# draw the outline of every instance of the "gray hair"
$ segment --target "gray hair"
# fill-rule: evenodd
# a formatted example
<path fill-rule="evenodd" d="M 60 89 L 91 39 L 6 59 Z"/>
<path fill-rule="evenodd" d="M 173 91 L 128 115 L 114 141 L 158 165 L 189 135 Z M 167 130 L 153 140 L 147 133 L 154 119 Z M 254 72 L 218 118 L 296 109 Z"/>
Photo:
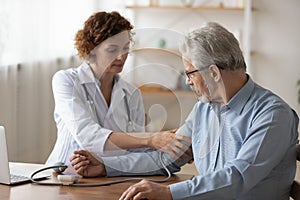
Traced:
<path fill-rule="evenodd" d="M 208 22 L 204 27 L 194 30 L 186 34 L 182 43 L 180 46 L 180 51 L 184 57 L 188 58 L 194 66 L 198 68 L 198 69 L 206 67 L 210 65 L 215 65 L 226 70 L 234 71 L 242 69 L 246 71 L 246 65 L 244 59 L 243 54 L 240 48 L 238 40 L 226 29 L 217 23 L 213 22 Z"/>

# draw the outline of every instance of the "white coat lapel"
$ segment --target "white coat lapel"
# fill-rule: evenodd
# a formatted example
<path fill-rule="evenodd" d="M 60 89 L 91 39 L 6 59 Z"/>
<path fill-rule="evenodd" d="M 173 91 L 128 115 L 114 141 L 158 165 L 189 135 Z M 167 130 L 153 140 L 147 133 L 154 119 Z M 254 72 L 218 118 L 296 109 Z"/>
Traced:
<path fill-rule="evenodd" d="M 112 94 L 111 104 L 107 114 L 106 119 L 107 121 L 108 119 L 112 122 L 113 121 L 118 128 L 118 129 L 122 131 L 126 131 L 127 121 L 128 121 L 127 118 L 128 116 L 126 106 L 124 102 L 124 98 L 126 94 L 123 88 L 127 91 L 125 86 L 121 79 L 118 78 L 120 77 L 116 77 L 116 78 Z"/>
<path fill-rule="evenodd" d="M 79 82 L 81 85 L 85 84 L 90 96 L 91 96 L 94 101 L 95 101 L 96 85 L 97 83 L 93 73 L 89 65 L 85 62 L 83 62 L 80 66 L 78 70 L 78 74 Z"/>

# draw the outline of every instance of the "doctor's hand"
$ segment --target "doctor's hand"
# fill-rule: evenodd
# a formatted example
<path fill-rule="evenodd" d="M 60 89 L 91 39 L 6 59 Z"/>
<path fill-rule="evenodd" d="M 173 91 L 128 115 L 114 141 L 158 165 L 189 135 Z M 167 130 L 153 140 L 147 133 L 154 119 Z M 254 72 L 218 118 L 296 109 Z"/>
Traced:
<path fill-rule="evenodd" d="M 152 200 L 150 199 L 165 200 L 171 200 L 172 196 L 170 191 L 169 186 L 151 182 L 146 180 L 143 180 L 129 187 L 122 195 L 119 199 L 120 200 L 134 200 L 147 199 Z"/>
<path fill-rule="evenodd" d="M 102 161 L 97 160 L 90 152 L 83 150 L 76 150 L 75 152 L 74 150 L 74 154 L 70 159 L 70 161 L 73 167 L 78 174 L 84 177 L 91 177 L 102 176 L 106 176 L 106 172 L 105 167 Z"/>
<path fill-rule="evenodd" d="M 155 133 L 149 138 L 149 146 L 152 146 L 151 147 L 169 154 L 171 157 L 175 159 L 176 160 L 181 158 L 179 157 L 190 157 L 191 153 L 191 144 L 192 142 L 190 138 L 182 135 L 176 134 L 174 133 L 178 130 L 177 129 L 173 129 L 173 130 L 164 131 Z"/>

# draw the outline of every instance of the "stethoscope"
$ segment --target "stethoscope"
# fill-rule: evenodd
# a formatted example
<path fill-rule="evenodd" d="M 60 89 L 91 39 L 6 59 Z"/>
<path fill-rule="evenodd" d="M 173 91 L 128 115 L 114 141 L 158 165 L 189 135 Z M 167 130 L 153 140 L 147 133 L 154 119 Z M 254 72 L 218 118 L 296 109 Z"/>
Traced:
<path fill-rule="evenodd" d="M 103 126 L 100 122 L 99 118 L 97 114 L 95 105 L 93 99 L 88 92 L 85 84 L 82 84 L 82 85 L 84 89 L 87 103 L 88 103 L 90 112 L 96 121 L 102 126 Z M 126 127 L 126 131 L 129 132 L 133 132 L 134 130 L 134 126 L 132 121 L 131 118 L 129 105 L 127 97 L 127 93 L 125 89 L 123 87 L 123 91 L 125 94 L 124 98 L 125 102 L 126 109 L 128 118 L 128 123 Z"/>
<path fill-rule="evenodd" d="M 60 162 L 53 165 L 55 166 L 51 166 L 40 169 L 32 173 L 30 177 L 30 179 L 33 183 L 41 185 L 50 185 L 55 186 L 53 185 L 60 186 L 65 185 L 70 186 L 85 187 L 100 186 L 104 186 L 121 183 L 131 181 L 137 181 L 146 180 L 159 183 L 166 182 L 170 180 L 172 175 L 170 171 L 167 167 L 163 160 L 163 156 L 162 151 L 159 151 L 159 161 L 166 172 L 167 173 L 167 177 L 163 179 L 138 178 L 138 177 L 129 178 L 110 181 L 106 182 L 98 183 L 78 183 L 77 181 L 79 180 L 80 176 L 76 175 L 65 175 L 61 174 L 68 168 L 68 166 Z M 40 182 L 38 178 L 36 180 L 35 176 L 40 173 L 49 169 L 54 169 L 54 171 L 58 174 L 57 178 L 59 182 Z"/>

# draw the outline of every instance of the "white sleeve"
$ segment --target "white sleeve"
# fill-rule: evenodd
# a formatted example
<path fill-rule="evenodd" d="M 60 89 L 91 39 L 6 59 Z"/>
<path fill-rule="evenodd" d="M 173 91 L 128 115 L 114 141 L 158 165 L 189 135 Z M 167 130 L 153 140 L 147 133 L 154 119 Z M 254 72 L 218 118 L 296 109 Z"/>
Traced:
<path fill-rule="evenodd" d="M 94 120 L 89 109 L 86 99 L 85 94 L 81 85 L 77 80 L 76 76 L 72 76 L 66 71 L 58 71 L 53 77 L 52 84 L 55 103 L 55 116 L 57 123 L 63 123 L 81 148 L 102 155 L 103 153 L 104 145 L 108 137 L 112 131 L 102 127 L 96 122 Z M 57 122 L 57 119 L 62 120 Z"/>

